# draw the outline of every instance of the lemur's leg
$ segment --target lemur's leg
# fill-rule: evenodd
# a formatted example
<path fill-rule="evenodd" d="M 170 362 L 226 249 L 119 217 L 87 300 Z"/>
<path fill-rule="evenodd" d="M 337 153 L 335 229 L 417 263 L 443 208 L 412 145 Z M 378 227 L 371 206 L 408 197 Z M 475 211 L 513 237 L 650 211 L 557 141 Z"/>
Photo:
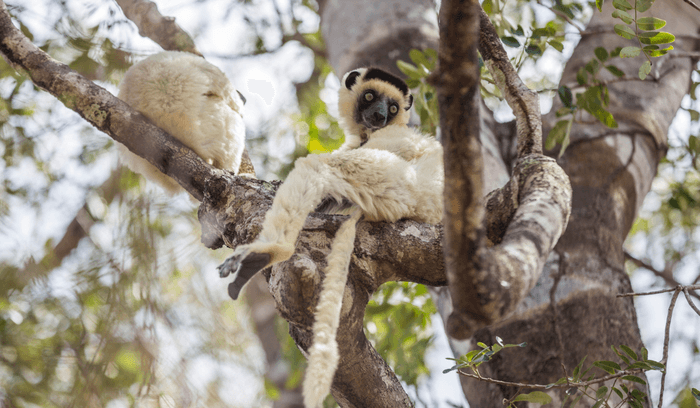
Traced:
<path fill-rule="evenodd" d="M 415 212 L 417 198 L 415 193 L 417 180 L 415 172 L 406 161 L 387 151 L 372 149 L 358 149 L 332 154 L 313 155 L 298 159 L 293 170 L 277 192 L 271 208 L 266 215 L 260 235 L 253 243 L 237 247 L 233 254 L 220 268 L 220 277 L 236 272 L 234 280 L 229 286 L 229 295 L 235 299 L 245 283 L 260 269 L 285 260 L 293 255 L 295 243 L 307 216 L 328 195 L 340 202 L 345 198 L 355 203 L 369 220 L 384 220 L 392 222 L 404 217 L 411 217 Z"/>
<path fill-rule="evenodd" d="M 339 359 L 338 348 L 336 337 L 339 323 L 344 291 L 346 285 L 350 260 L 354 247 L 356 225 L 362 214 L 357 207 L 350 218 L 344 222 L 338 230 L 331 246 L 331 251 L 327 258 L 327 268 L 315 314 L 315 320 L 312 331 L 314 334 L 313 343 L 309 350 L 308 364 L 303 383 L 303 392 L 305 408 L 320 407 L 324 399 L 329 392 L 333 377 L 337 368 Z"/>
<path fill-rule="evenodd" d="M 328 195 L 336 195 L 331 190 L 341 182 L 333 170 L 326 162 L 328 154 L 307 156 L 296 161 L 295 167 L 278 190 L 271 208 L 266 214 L 261 233 L 255 241 L 250 244 L 238 246 L 231 257 L 226 260 L 219 268 L 221 277 L 225 277 L 236 271 L 235 279 L 229 286 L 229 295 L 235 300 L 244 285 L 257 271 L 273 264 L 285 261 L 293 255 L 295 242 L 309 213 Z"/>

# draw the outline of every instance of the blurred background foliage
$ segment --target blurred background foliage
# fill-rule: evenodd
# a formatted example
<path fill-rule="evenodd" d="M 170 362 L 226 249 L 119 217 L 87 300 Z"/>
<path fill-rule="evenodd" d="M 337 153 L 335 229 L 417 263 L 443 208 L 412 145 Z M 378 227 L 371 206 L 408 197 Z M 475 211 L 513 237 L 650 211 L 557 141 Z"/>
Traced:
<path fill-rule="evenodd" d="M 287 334 L 286 321 L 274 319 L 286 381 L 281 385 L 265 379 L 270 375 L 246 302 L 231 302 L 214 269 L 231 251 L 207 251 L 200 243 L 196 209 L 186 196 L 166 197 L 161 191 L 118 165 L 114 143 L 0 60 L 0 328 L 0 407 L 270 406 L 283 389 L 298 390 L 305 361 Z M 176 17 L 208 59 L 222 68 L 248 99 L 246 115 L 248 148 L 260 179 L 284 178 L 298 156 L 335 150 L 344 140 L 337 121 L 338 78 L 328 63 L 319 29 L 318 4 L 308 0 L 251 0 L 224 2 L 217 0 L 188 0 L 175 3 L 158 2 L 161 14 Z M 669 285 L 669 279 L 686 284 L 698 283 L 699 158 L 698 87 L 700 72 L 693 73 L 693 87 L 669 135 L 671 147 L 628 242 L 627 251 L 652 269 L 629 263 L 631 274 L 642 277 L 636 291 Z M 116 94 L 116 86 L 131 63 L 160 50 L 157 44 L 141 37 L 116 3 L 96 0 L 6 1 L 15 22 L 34 43 L 62 62 Z M 515 64 L 530 87 L 541 92 L 543 112 L 549 111 L 562 69 L 594 7 L 585 1 L 484 1 L 485 5 Z M 425 286 L 394 282 L 383 286 L 368 306 L 365 324 L 368 337 L 410 390 L 419 406 L 438 406 L 440 399 L 429 383 L 430 365 L 426 358 L 435 335 L 436 310 Z M 402 68 L 416 90 L 418 122 L 428 134 L 437 132 L 437 101 L 426 80 L 435 63 L 435 50 L 417 50 Z M 699 354 L 700 324 L 690 325 L 674 334 L 681 340 L 675 347 L 689 362 L 672 381 L 671 388 L 682 402 Z M 484 69 L 482 94 L 499 121 L 513 118 Z M 433 363 L 433 367 L 449 367 L 447 360 Z"/>

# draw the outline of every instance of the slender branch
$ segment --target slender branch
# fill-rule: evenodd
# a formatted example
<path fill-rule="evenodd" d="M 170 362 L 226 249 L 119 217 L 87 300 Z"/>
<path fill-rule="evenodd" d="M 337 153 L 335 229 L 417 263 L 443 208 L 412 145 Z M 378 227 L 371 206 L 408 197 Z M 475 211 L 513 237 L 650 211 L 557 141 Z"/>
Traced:
<path fill-rule="evenodd" d="M 626 260 L 628 260 L 638 267 L 640 267 L 648 270 L 657 276 L 663 278 L 666 283 L 670 286 L 674 288 L 682 284 L 674 279 L 672 271 L 675 267 L 675 263 L 665 268 L 663 272 L 656 269 L 648 263 L 634 257 L 626 251 L 624 251 L 624 255 Z M 700 295 L 694 292 L 690 294 L 700 300 Z"/>
<path fill-rule="evenodd" d="M 692 309 L 696 312 L 696 314 L 700 315 L 700 310 L 694 303 L 690 297 L 692 295 L 690 295 L 688 287 L 683 287 L 683 292 L 685 296 L 687 301 Z M 695 293 L 692 294 L 695 295 Z"/>
<path fill-rule="evenodd" d="M 572 20 L 564 13 L 549 6 L 543 4 L 541 0 L 537 0 L 537 4 L 541 6 L 546 8 L 553 13 L 566 21 L 571 25 L 578 30 L 579 33 L 583 33 L 585 29 L 581 27 Z"/>
<path fill-rule="evenodd" d="M 700 11 L 700 7 L 691 0 L 683 0 L 684 2 L 688 4 L 692 7 L 696 9 L 698 11 Z"/>
<path fill-rule="evenodd" d="M 700 285 L 680 285 L 675 288 L 656 290 L 658 291 L 640 292 L 635 292 L 631 293 L 619 294 L 615 297 L 623 297 L 642 296 L 659 294 L 664 293 L 672 292 L 676 291 L 679 286 L 682 289 L 686 288 L 690 290 L 700 290 Z"/>
<path fill-rule="evenodd" d="M 127 18 L 133 22 L 137 26 L 140 35 L 151 39 L 157 43 L 165 50 L 184 51 L 196 54 L 202 56 L 201 52 L 197 49 L 191 37 L 175 23 L 175 18 L 164 16 L 159 12 L 155 3 L 147 0 L 115 0 L 122 10 Z"/>
<path fill-rule="evenodd" d="M 542 125 L 538 93 L 530 89 L 524 84 L 513 67 L 504 49 L 496 31 L 485 12 L 480 7 L 479 12 L 481 31 L 479 43 L 479 50 L 486 66 L 489 70 L 498 87 L 504 95 L 507 102 L 516 117 L 516 127 L 518 138 L 518 157 L 522 157 L 528 154 L 542 154 Z"/>
<path fill-rule="evenodd" d="M 532 389 L 559 389 L 575 387 L 584 387 L 597 384 L 600 384 L 610 380 L 620 378 L 625 376 L 642 372 L 644 370 L 638 369 L 632 370 L 624 370 L 617 373 L 593 380 L 581 382 L 569 382 L 562 384 L 531 384 L 511 382 L 503 381 L 467 373 L 460 370 L 457 371 L 460 375 L 476 379 L 482 381 L 499 385 Z"/>
<path fill-rule="evenodd" d="M 682 286 L 678 286 L 675 290 L 670 303 L 666 322 L 664 339 L 663 356 L 661 362 L 666 366 L 668 359 L 668 349 L 670 334 L 670 328 L 673 310 L 678 296 L 682 290 Z M 660 394 L 658 407 L 661 408 L 663 404 L 663 395 L 664 391 L 666 374 L 668 370 L 664 369 L 662 372 Z"/>

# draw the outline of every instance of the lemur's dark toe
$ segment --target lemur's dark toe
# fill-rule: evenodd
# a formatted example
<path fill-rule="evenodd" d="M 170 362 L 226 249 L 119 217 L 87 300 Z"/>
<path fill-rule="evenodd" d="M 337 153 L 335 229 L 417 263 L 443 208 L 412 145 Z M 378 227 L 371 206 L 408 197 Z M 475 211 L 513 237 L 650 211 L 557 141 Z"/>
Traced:
<path fill-rule="evenodd" d="M 239 265 L 237 257 L 233 256 L 226 259 L 222 264 L 217 267 L 221 278 L 224 278 L 235 272 Z"/>
<path fill-rule="evenodd" d="M 255 253 L 253 252 L 246 255 L 245 258 L 235 260 L 237 267 L 236 275 L 233 282 L 228 287 L 228 292 L 231 298 L 235 300 L 237 299 L 243 286 L 260 270 L 269 264 L 271 257 L 271 255 L 267 253 Z"/>

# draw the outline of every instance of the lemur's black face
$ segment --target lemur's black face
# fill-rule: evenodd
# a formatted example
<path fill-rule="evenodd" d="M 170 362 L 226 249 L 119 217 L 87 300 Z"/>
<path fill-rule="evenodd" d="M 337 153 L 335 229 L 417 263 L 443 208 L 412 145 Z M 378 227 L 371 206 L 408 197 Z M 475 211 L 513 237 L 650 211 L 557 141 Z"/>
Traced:
<path fill-rule="evenodd" d="M 400 107 L 398 102 L 392 98 L 384 94 L 378 92 L 373 89 L 368 89 L 359 95 L 355 115 L 356 122 L 373 131 L 384 127 L 390 123 L 399 111 Z"/>
<path fill-rule="evenodd" d="M 348 90 L 356 89 L 357 97 L 352 114 L 354 122 L 371 132 L 382 128 L 390 124 L 402 110 L 408 111 L 412 104 L 413 100 L 408 87 L 404 81 L 390 73 L 378 68 L 369 68 L 362 70 L 352 71 L 346 75 L 344 85 Z"/>

